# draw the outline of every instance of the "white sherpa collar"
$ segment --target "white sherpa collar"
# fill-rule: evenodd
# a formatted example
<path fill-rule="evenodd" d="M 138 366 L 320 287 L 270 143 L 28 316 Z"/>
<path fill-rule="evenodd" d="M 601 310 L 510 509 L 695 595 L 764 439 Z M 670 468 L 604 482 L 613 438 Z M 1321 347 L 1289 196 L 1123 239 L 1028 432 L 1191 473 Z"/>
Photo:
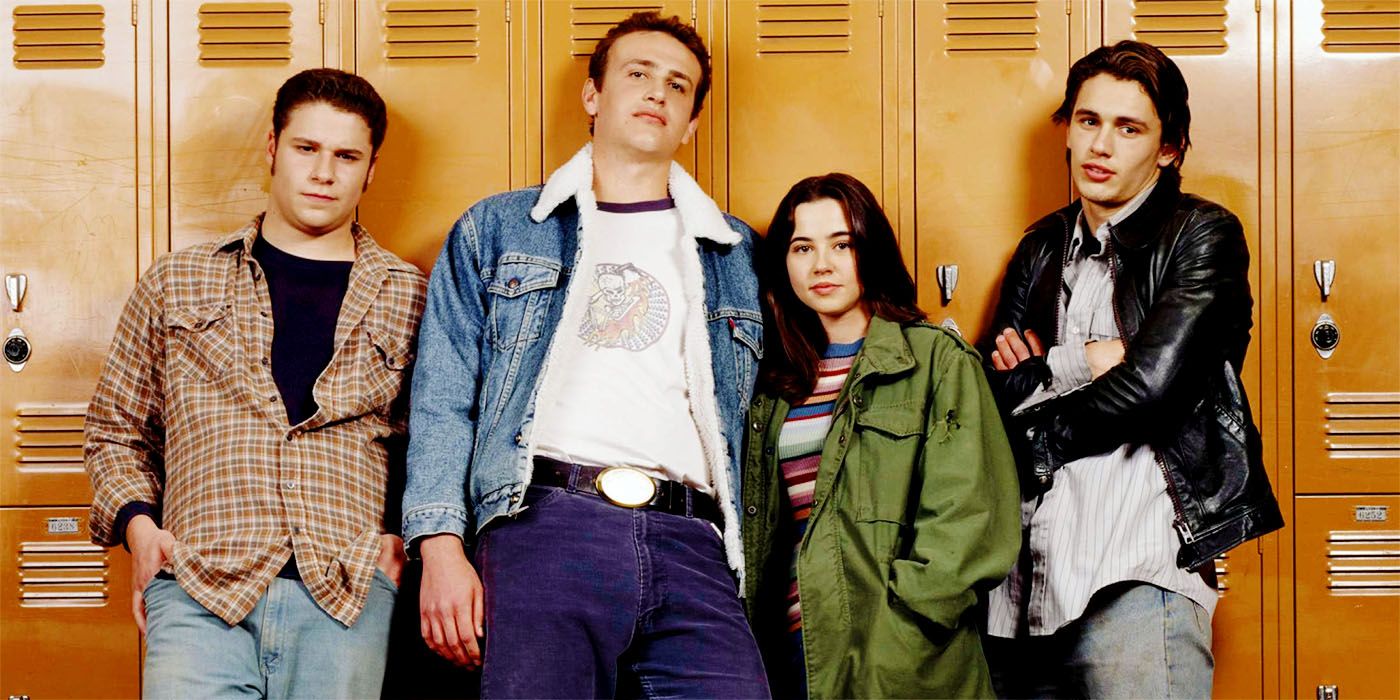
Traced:
<path fill-rule="evenodd" d="M 742 239 L 741 235 L 732 229 L 715 203 L 679 164 L 672 162 L 668 178 L 669 192 L 681 216 L 682 228 L 687 235 L 697 239 L 703 238 L 726 245 L 737 245 Z M 593 171 L 592 162 L 592 146 L 591 141 L 550 176 L 541 191 L 537 202 L 531 211 L 531 219 L 540 224 L 562 203 L 572 197 L 577 197 L 580 211 L 590 211 L 596 208 L 596 200 L 592 188 Z"/>

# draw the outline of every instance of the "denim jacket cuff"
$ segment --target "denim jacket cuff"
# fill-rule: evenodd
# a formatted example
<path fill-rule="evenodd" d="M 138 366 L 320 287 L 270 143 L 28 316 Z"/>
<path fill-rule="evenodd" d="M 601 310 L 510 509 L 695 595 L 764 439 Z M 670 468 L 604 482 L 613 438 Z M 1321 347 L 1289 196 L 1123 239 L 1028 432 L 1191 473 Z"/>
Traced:
<path fill-rule="evenodd" d="M 418 540 L 424 537 L 439 534 L 454 534 L 461 538 L 464 542 L 468 542 L 467 532 L 470 520 L 465 507 L 445 504 L 432 504 L 415 508 L 406 512 L 403 519 L 402 536 L 407 550 L 411 555 L 416 553 Z"/>

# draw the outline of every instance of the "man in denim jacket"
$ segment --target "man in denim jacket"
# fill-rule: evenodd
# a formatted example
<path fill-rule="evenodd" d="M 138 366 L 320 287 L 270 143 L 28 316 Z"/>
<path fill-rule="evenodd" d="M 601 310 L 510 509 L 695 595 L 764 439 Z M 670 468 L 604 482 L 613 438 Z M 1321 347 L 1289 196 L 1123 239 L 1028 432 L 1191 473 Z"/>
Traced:
<path fill-rule="evenodd" d="M 755 698 L 769 694 L 762 666 L 739 600 L 734 571 L 741 571 L 738 504 L 739 439 L 762 344 L 751 229 L 723 213 L 672 158 L 693 135 L 710 79 L 709 55 L 694 29 L 676 19 L 640 12 L 612 29 L 594 52 L 582 96 L 593 123 L 593 140 L 540 187 L 496 195 L 476 204 L 456 223 L 433 270 L 413 386 L 403 537 L 422 558 L 421 633 L 434 651 L 465 666 L 483 665 L 482 697 L 574 697 L 649 694 Z"/>

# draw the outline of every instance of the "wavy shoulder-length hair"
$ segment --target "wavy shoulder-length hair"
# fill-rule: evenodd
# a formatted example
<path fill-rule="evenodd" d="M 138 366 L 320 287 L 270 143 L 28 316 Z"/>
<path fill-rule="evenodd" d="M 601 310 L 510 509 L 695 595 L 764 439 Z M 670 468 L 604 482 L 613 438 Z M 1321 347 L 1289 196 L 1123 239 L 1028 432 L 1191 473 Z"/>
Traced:
<path fill-rule="evenodd" d="M 915 284 L 903 261 L 892 226 L 869 188 L 852 176 L 840 172 L 802 179 L 785 194 L 759 247 L 759 272 L 769 349 L 760 370 L 760 387 L 794 402 L 812 395 L 818 375 L 818 364 L 829 340 L 817 314 L 797 297 L 788 276 L 786 258 L 795 227 L 795 210 L 802 204 L 829 198 L 841 205 L 847 220 L 865 310 L 871 315 L 902 324 L 926 319 L 926 314 L 917 306 Z"/>

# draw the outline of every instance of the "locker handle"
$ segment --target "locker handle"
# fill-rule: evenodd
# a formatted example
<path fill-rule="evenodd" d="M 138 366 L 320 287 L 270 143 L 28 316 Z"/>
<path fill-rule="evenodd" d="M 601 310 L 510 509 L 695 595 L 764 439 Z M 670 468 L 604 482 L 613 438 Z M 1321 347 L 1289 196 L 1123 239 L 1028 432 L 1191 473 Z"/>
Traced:
<path fill-rule="evenodd" d="M 1332 286 L 1336 275 L 1336 261 L 1329 259 L 1327 260 L 1315 260 L 1313 266 L 1314 277 L 1321 293 L 1321 301 L 1326 302 L 1331 293 Z"/>

